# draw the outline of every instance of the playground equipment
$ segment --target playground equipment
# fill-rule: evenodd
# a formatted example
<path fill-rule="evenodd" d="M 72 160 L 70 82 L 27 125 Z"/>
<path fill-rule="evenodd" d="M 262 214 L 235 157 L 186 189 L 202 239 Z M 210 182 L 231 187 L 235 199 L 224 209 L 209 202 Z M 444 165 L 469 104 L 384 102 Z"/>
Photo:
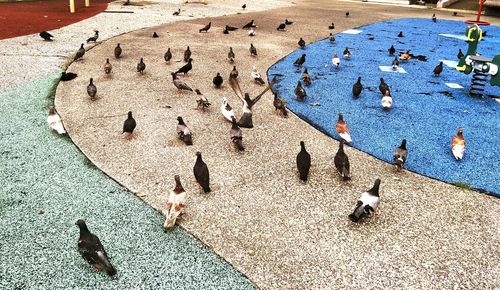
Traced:
<path fill-rule="evenodd" d="M 487 81 L 488 75 L 491 75 L 490 84 L 493 86 L 500 86 L 500 75 L 499 71 L 500 63 L 500 53 L 493 58 L 489 58 L 481 56 L 477 53 L 477 47 L 482 38 L 482 29 L 476 24 L 473 25 L 468 27 L 466 31 L 467 41 L 469 45 L 466 54 L 460 59 L 456 69 L 466 74 L 473 72 L 472 81 L 469 91 L 469 96 L 481 97 L 483 96 L 484 88 Z"/>
<path fill-rule="evenodd" d="M 70 13 L 75 13 L 75 0 L 69 0 L 70 4 Z M 85 0 L 85 7 L 90 7 L 90 0 Z"/>
<path fill-rule="evenodd" d="M 466 20 L 465 23 L 469 24 L 486 25 L 490 25 L 490 22 L 480 21 L 481 14 L 483 9 L 484 2 L 486 2 L 486 0 L 479 0 L 479 5 L 478 12 L 476 18 L 476 20 Z"/>

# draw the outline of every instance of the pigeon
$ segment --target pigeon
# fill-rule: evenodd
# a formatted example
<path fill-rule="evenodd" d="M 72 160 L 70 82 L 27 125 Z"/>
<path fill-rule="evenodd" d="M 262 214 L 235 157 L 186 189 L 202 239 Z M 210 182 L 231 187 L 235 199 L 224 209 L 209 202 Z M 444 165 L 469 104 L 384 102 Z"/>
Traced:
<path fill-rule="evenodd" d="M 388 110 L 392 108 L 393 102 L 393 100 L 389 90 L 387 90 L 381 100 L 381 105 L 384 110 Z"/>
<path fill-rule="evenodd" d="M 144 71 L 146 67 L 145 63 L 143 62 L 143 58 L 141 58 L 139 63 L 137 65 L 137 72 L 138 72 L 142 74 L 143 74 Z"/>
<path fill-rule="evenodd" d="M 179 79 L 178 79 L 176 74 L 172 72 L 171 74 L 173 79 L 173 83 L 176 88 L 177 88 L 177 93 L 182 92 L 182 90 L 193 91 L 187 84 L 183 82 Z"/>
<path fill-rule="evenodd" d="M 225 119 L 231 122 L 233 117 L 235 117 L 234 112 L 232 108 L 225 97 L 223 97 L 223 100 L 221 105 L 220 110 L 223 115 Z"/>
<path fill-rule="evenodd" d="M 302 54 L 299 58 L 298 57 L 294 63 L 294 65 L 298 66 L 300 69 L 305 62 L 306 60 L 306 54 Z"/>
<path fill-rule="evenodd" d="M 403 33 L 401 30 L 398 35 L 398 37 L 401 37 L 399 38 L 404 37 Z"/>
<path fill-rule="evenodd" d="M 174 16 L 179 16 L 181 11 L 180 7 L 179 9 L 172 14 Z"/>
<path fill-rule="evenodd" d="M 122 135 L 123 133 L 127 133 L 127 139 L 129 140 L 133 138 L 133 132 L 136 126 L 136 122 L 132 115 L 132 112 L 130 111 L 129 110 L 127 119 L 124 121 Z"/>
<path fill-rule="evenodd" d="M 435 14 L 433 14 L 432 16 L 432 20 L 435 24 L 437 21 L 437 19 Z"/>
<path fill-rule="evenodd" d="M 172 54 L 170 48 L 170 46 L 167 50 L 167 52 L 165 52 L 164 56 L 164 60 L 168 63 L 170 62 L 172 58 Z"/>
<path fill-rule="evenodd" d="M 392 69 L 393 71 L 397 71 L 399 66 L 399 62 L 397 58 L 398 57 L 395 57 L 392 63 Z"/>
<path fill-rule="evenodd" d="M 199 98 L 197 99 L 198 109 L 200 109 L 203 111 L 207 110 L 210 106 L 211 105 L 207 98 L 197 89 L 195 89 L 195 91 L 197 94 Z"/>
<path fill-rule="evenodd" d="M 400 53 L 400 56 L 399 56 L 402 61 L 407 62 L 410 58 L 411 60 L 411 56 L 409 52 L 411 51 L 407 50 L 406 52 Z"/>
<path fill-rule="evenodd" d="M 346 17 L 349 17 L 350 14 L 348 10 L 345 14 Z"/>
<path fill-rule="evenodd" d="M 368 216 L 377 209 L 380 202 L 379 191 L 380 184 L 381 180 L 380 179 L 376 179 L 374 186 L 369 190 L 367 192 L 363 192 L 360 198 L 357 203 L 356 207 L 353 213 L 349 215 L 349 219 L 353 222 L 357 222 L 361 219 Z"/>
<path fill-rule="evenodd" d="M 252 28 L 248 31 L 248 35 L 252 37 L 253 36 L 255 36 L 255 32 Z"/>
<path fill-rule="evenodd" d="M 353 97 L 357 98 L 358 97 L 359 97 L 363 89 L 363 87 L 361 83 L 361 77 L 358 77 L 358 78 L 357 82 L 353 85 L 352 90 Z"/>
<path fill-rule="evenodd" d="M 302 37 L 301 37 L 298 42 L 299 47 L 304 48 L 306 44 Z"/>
<path fill-rule="evenodd" d="M 74 56 L 74 61 L 76 61 L 82 58 L 84 55 L 86 51 L 85 52 L 84 44 L 81 44 L 81 45 L 77 52 L 76 53 L 75 58 Z"/>
<path fill-rule="evenodd" d="M 220 88 L 223 82 L 223 78 L 221 77 L 219 71 L 216 76 L 213 79 L 213 83 L 216 88 Z"/>
<path fill-rule="evenodd" d="M 237 78 L 239 74 L 236 68 L 236 66 L 233 66 L 233 68 L 231 72 L 230 73 L 230 78 L 234 78 L 235 79 Z"/>
<path fill-rule="evenodd" d="M 77 75 L 76 73 L 68 72 L 62 72 L 61 77 L 61 81 L 69 81 L 74 79 L 78 76 Z"/>
<path fill-rule="evenodd" d="M 299 176 L 300 180 L 305 181 L 307 181 L 311 164 L 311 159 L 310 155 L 306 150 L 304 141 L 300 141 L 301 150 L 300 151 L 297 155 L 296 160 L 297 168 L 299 172 Z"/>
<path fill-rule="evenodd" d="M 59 134 L 65 134 L 66 132 L 59 115 L 55 110 L 53 107 L 51 107 L 48 114 L 47 121 L 51 128 L 51 129 L 55 131 Z"/>
<path fill-rule="evenodd" d="M 177 220 L 182 213 L 183 208 L 185 207 L 186 201 L 186 196 L 187 194 L 184 189 L 181 183 L 179 175 L 175 175 L 174 180 L 175 178 L 176 185 L 174 189 L 169 193 L 167 202 L 166 207 L 167 212 L 166 216 L 167 216 L 166 220 L 163 226 L 165 231 L 174 227 Z"/>
<path fill-rule="evenodd" d="M 93 78 L 90 78 L 89 84 L 88 84 L 87 88 L 87 92 L 91 99 L 94 100 L 97 93 L 97 89 L 93 82 Z"/>
<path fill-rule="evenodd" d="M 253 27 L 256 27 L 254 23 L 254 20 L 251 20 L 251 21 L 243 26 L 242 29 L 249 29 Z"/>
<path fill-rule="evenodd" d="M 254 81 L 260 85 L 264 85 L 265 83 L 265 82 L 261 77 L 260 73 L 257 70 L 255 66 L 253 66 L 253 68 L 251 72 L 251 76 L 254 80 Z"/>
<path fill-rule="evenodd" d="M 223 30 L 223 34 L 229 34 L 229 32 L 225 27 Z"/>
<path fill-rule="evenodd" d="M 329 41 L 331 42 L 335 42 L 335 38 L 331 32 L 329 36 Z"/>
<path fill-rule="evenodd" d="M 122 53 L 122 48 L 121 48 L 119 43 L 118 43 L 114 50 L 114 54 L 115 58 L 118 58 L 116 59 L 120 58 L 120 57 Z"/>
<path fill-rule="evenodd" d="M 206 32 L 204 33 L 208 32 L 208 31 L 211 27 L 211 22 L 210 22 L 198 31 L 201 33 L 202 32 Z"/>
<path fill-rule="evenodd" d="M 243 97 L 237 78 L 230 78 L 229 81 L 230 86 L 243 103 L 243 113 L 238 122 L 238 126 L 245 128 L 253 128 L 252 115 L 252 108 L 261 98 L 272 86 L 276 81 L 274 78 L 271 83 L 263 90 L 263 92 L 258 95 L 252 100 L 247 92 Z"/>
<path fill-rule="evenodd" d="M 242 132 L 236 121 L 235 117 L 233 115 L 231 121 L 232 122 L 232 126 L 229 133 L 230 134 L 230 138 L 233 143 L 239 151 L 244 151 L 244 148 L 242 142 Z"/>
<path fill-rule="evenodd" d="M 388 49 L 388 51 L 390 55 L 394 55 L 395 51 L 394 45 L 390 45 L 392 46 Z"/>
<path fill-rule="evenodd" d="M 282 24 L 279 24 L 278 28 L 277 26 L 277 31 L 285 31 L 286 25 L 285 23 L 280 23 Z"/>
<path fill-rule="evenodd" d="M 337 171 L 342 178 L 343 182 L 351 179 L 350 174 L 350 166 L 348 157 L 344 151 L 344 144 L 343 142 L 339 142 L 339 147 L 337 152 L 334 158 L 334 161 L 335 167 Z"/>
<path fill-rule="evenodd" d="M 351 55 L 351 53 L 347 47 L 346 47 L 343 53 L 343 58 L 346 59 L 350 59 Z"/>
<path fill-rule="evenodd" d="M 242 7 L 242 9 L 246 9 L 246 4 L 243 4 Z"/>
<path fill-rule="evenodd" d="M 397 171 L 401 171 L 404 167 L 407 157 L 407 147 L 406 149 L 407 140 L 405 139 L 403 139 L 401 145 L 398 147 L 396 149 L 393 156 L 393 159 L 396 166 Z"/>
<path fill-rule="evenodd" d="M 459 59 L 461 59 L 465 56 L 464 55 L 461 49 L 459 49 L 459 51 L 457 55 L 458 60 Z"/>
<path fill-rule="evenodd" d="M 41 33 L 38 35 L 46 41 L 52 41 L 53 36 L 49 33 L 46 31 L 41 31 L 43 32 L 39 32 Z"/>
<path fill-rule="evenodd" d="M 299 101 L 303 101 L 306 96 L 307 98 L 307 94 L 304 88 L 303 88 L 301 83 L 300 80 L 299 80 L 295 89 L 295 93 L 296 97 Z"/>
<path fill-rule="evenodd" d="M 458 16 L 458 12 L 453 12 L 453 16 Z"/>
<path fill-rule="evenodd" d="M 191 58 L 191 54 L 192 54 L 189 46 L 187 46 L 187 48 L 184 53 L 184 57 L 183 58 L 184 62 L 189 62 L 187 61 Z"/>
<path fill-rule="evenodd" d="M 339 113 L 338 116 L 338 120 L 336 124 L 336 132 L 338 133 L 342 140 L 348 143 L 352 142 L 352 139 L 350 135 L 348 126 L 346 122 L 344 121 L 342 113 Z"/>
<path fill-rule="evenodd" d="M 234 31 L 239 29 L 236 27 L 234 27 L 227 25 L 225 26 L 225 30 L 230 31 Z"/>
<path fill-rule="evenodd" d="M 251 56 L 257 56 L 257 51 L 253 44 L 251 42 L 251 45 L 249 49 Z"/>
<path fill-rule="evenodd" d="M 390 88 L 389 87 L 385 82 L 383 78 L 380 78 L 380 80 L 379 89 L 382 94 L 385 95 L 386 91 L 390 91 Z"/>
<path fill-rule="evenodd" d="M 179 137 L 186 145 L 193 145 L 192 138 L 192 134 L 190 130 L 184 122 L 182 117 L 178 116 L 180 117 L 177 117 L 178 124 L 176 130 Z"/>
<path fill-rule="evenodd" d="M 305 85 L 308 86 L 312 84 L 312 80 L 308 72 L 308 70 L 309 69 L 305 68 L 301 76 L 301 78 Z"/>
<path fill-rule="evenodd" d="M 231 46 L 228 53 L 228 58 L 229 62 L 233 63 L 235 58 L 235 54 Z"/>
<path fill-rule="evenodd" d="M 332 58 L 332 63 L 334 68 L 337 69 L 339 68 L 340 63 L 340 59 L 337 54 L 338 53 L 334 53 L 333 57 Z"/>
<path fill-rule="evenodd" d="M 332 21 L 331 25 L 328 26 L 328 27 L 330 30 L 335 29 L 335 25 Z"/>
<path fill-rule="evenodd" d="M 275 108 L 275 111 L 277 111 L 285 117 L 289 116 L 288 115 L 288 113 L 286 109 L 286 101 L 283 99 L 278 97 L 278 95 L 274 93 L 274 97 L 273 104 Z"/>
<path fill-rule="evenodd" d="M 287 19 L 285 19 L 285 23 L 284 21 L 285 25 L 291 25 L 295 22 L 290 21 Z"/>
<path fill-rule="evenodd" d="M 434 68 L 433 72 L 435 76 L 439 76 L 440 74 L 443 70 L 443 63 L 442 61 Z"/>
<path fill-rule="evenodd" d="M 195 178 L 198 183 L 203 189 L 204 192 L 207 193 L 211 192 L 211 190 L 209 184 L 209 172 L 207 164 L 202 160 L 202 157 L 201 152 L 196 152 L 197 159 L 196 160 L 193 170 Z"/>
<path fill-rule="evenodd" d="M 158 32 L 153 32 L 152 38 L 153 36 L 153 38 L 157 38 L 160 36 L 156 33 Z"/>
<path fill-rule="evenodd" d="M 104 70 L 106 74 L 110 74 L 112 71 L 112 66 L 110 62 L 109 61 L 109 57 L 108 59 L 107 57 L 106 62 L 104 66 Z"/>
<path fill-rule="evenodd" d="M 104 269 L 109 276 L 112 276 L 116 274 L 116 271 L 110 262 L 106 252 L 98 237 L 90 232 L 84 220 L 79 219 L 76 223 L 80 231 L 80 235 L 77 243 L 78 251 L 84 259 L 86 261 L 92 266 L 94 270 Z"/>
<path fill-rule="evenodd" d="M 463 128 L 458 128 L 458 130 L 457 135 L 452 138 L 452 152 L 456 160 L 462 160 L 464 154 L 466 142 L 463 136 Z"/>
<path fill-rule="evenodd" d="M 185 75 L 189 74 L 188 73 L 192 68 L 192 63 L 193 59 L 191 58 L 189 58 L 187 64 L 186 64 L 180 68 L 175 72 L 175 74 L 182 73 Z"/>
<path fill-rule="evenodd" d="M 93 37 L 88 38 L 86 42 L 88 43 L 92 42 L 96 42 L 99 36 L 99 31 L 95 30 L 95 33 Z"/>

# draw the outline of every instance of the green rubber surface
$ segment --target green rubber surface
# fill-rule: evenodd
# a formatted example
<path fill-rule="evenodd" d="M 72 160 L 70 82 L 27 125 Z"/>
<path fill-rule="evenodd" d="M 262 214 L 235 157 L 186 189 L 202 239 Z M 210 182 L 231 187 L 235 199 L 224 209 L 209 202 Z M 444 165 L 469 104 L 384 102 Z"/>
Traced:
<path fill-rule="evenodd" d="M 93 166 L 68 138 L 51 132 L 46 120 L 48 107 L 60 74 L 56 73 L 5 92 L 0 93 L 0 282 L 0 289 L 255 289 L 244 276 L 179 227 L 165 234 L 161 228 L 165 218 Z M 103 272 L 94 273 L 77 251 L 78 228 L 74 223 L 81 218 L 85 219 L 90 230 L 100 238 L 118 274 L 111 279 Z"/>

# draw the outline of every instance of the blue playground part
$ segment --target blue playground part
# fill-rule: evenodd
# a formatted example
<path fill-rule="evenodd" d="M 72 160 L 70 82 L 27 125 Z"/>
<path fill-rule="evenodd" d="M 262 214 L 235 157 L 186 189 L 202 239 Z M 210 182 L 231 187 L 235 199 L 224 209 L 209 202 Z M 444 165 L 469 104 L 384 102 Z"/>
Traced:
<path fill-rule="evenodd" d="M 338 112 L 342 112 L 346 121 L 349 125 L 354 147 L 387 162 L 392 162 L 392 154 L 403 138 L 408 140 L 408 154 L 407 169 L 420 174 L 450 183 L 461 183 L 500 197 L 500 141 L 500 116 L 498 112 L 500 105 L 493 97 L 500 97 L 500 87 L 486 85 L 484 98 L 474 98 L 467 96 L 473 75 L 466 75 L 445 65 L 440 77 L 434 77 L 433 70 L 440 60 L 458 61 L 457 55 L 459 48 L 466 52 L 465 31 L 468 25 L 458 21 L 438 20 L 436 24 L 429 19 L 415 19 L 411 18 L 380 22 L 358 28 L 359 34 L 340 33 L 335 35 L 336 40 L 333 44 L 327 39 L 308 45 L 303 49 L 298 49 L 275 64 L 268 71 L 269 79 L 277 76 L 279 81 L 272 89 L 281 97 L 287 100 L 287 107 L 319 130 L 336 139 L 340 139 L 335 130 Z M 305 88 L 309 96 L 302 102 L 296 100 L 294 90 L 302 73 L 292 63 L 303 53 L 307 54 L 305 65 L 313 79 L 312 85 Z M 392 44 L 396 49 L 396 54 L 408 50 L 413 54 L 427 56 L 427 61 L 412 59 L 406 63 L 400 62 L 400 66 L 408 73 L 382 72 L 378 66 L 391 66 L 394 56 L 389 56 L 388 49 Z M 488 36 L 478 45 L 478 52 L 488 57 L 492 57 L 500 52 L 500 27 L 490 26 L 484 28 Z M 456 162 L 451 151 L 451 139 L 462 126 L 467 144 L 463 160 Z M 389 84 L 394 102 L 391 111 L 383 111 L 380 104 L 382 96 L 378 88 L 381 76 Z M 352 97 L 352 87 L 358 77 L 362 77 L 363 91 L 357 100 Z M 331 60 L 334 52 L 342 58 L 339 70 L 333 70 Z M 347 46 L 352 54 L 351 60 L 344 60 L 341 55 Z M 460 84 L 463 88 L 451 88 L 444 83 Z M 401 30 L 405 37 L 396 37 Z M 321 106 L 310 106 L 317 101 Z"/>

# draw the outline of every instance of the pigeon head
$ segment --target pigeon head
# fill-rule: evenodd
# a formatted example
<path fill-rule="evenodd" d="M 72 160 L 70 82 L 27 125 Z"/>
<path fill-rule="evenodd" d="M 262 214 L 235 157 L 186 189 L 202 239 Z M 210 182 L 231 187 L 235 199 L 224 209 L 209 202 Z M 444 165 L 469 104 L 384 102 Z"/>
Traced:
<path fill-rule="evenodd" d="M 381 83 L 384 83 L 385 82 L 383 78 L 380 78 Z"/>
<path fill-rule="evenodd" d="M 119 44 L 118 42 L 117 47 L 120 47 L 120 43 Z"/>
<path fill-rule="evenodd" d="M 141 56 L 140 60 L 141 64 L 143 62 L 143 58 Z"/>
<path fill-rule="evenodd" d="M 368 191 L 370 194 L 378 197 L 379 195 L 379 189 L 381 181 L 379 178 L 377 179 L 376 180 L 374 186 Z"/>
<path fill-rule="evenodd" d="M 195 92 L 199 95 L 203 94 L 198 90 L 200 89 L 195 89 Z"/>
<path fill-rule="evenodd" d="M 177 79 L 177 75 L 173 72 L 171 72 L 171 73 L 173 80 L 176 80 Z"/>
<path fill-rule="evenodd" d="M 300 79 L 297 84 L 297 86 L 301 87 L 301 84 Z"/>
<path fill-rule="evenodd" d="M 358 77 L 358 81 L 356 82 L 360 83 L 361 81 L 361 77 Z"/>
<path fill-rule="evenodd" d="M 339 153 L 343 153 L 344 152 L 343 148 L 344 146 L 344 142 L 339 142 L 339 147 L 338 151 Z"/>
<path fill-rule="evenodd" d="M 106 61 L 106 63 L 109 63 L 109 58 L 107 58 Z"/>
<path fill-rule="evenodd" d="M 463 133 L 463 128 L 459 127 L 461 128 L 458 128 L 457 136 L 458 134 L 460 137 Z"/>
<path fill-rule="evenodd" d="M 190 49 L 190 47 L 188 45 L 186 50 L 189 51 Z"/>
<path fill-rule="evenodd" d="M 83 49 L 84 48 L 84 44 L 82 43 L 80 47 L 80 49 Z"/>
<path fill-rule="evenodd" d="M 196 156 L 201 157 L 201 152 L 197 151 L 199 152 L 196 152 Z"/>
<path fill-rule="evenodd" d="M 178 194 L 184 191 L 184 190 L 181 183 L 180 178 L 180 176 L 179 175 L 175 175 L 174 179 L 176 183 L 176 188 L 175 186 L 174 191 L 177 195 Z"/>
<path fill-rule="evenodd" d="M 338 115 L 338 119 L 339 123 L 340 121 L 344 121 L 343 118 L 343 114 L 339 112 Z"/>
<path fill-rule="evenodd" d="M 305 145 L 304 141 L 300 141 L 300 143 L 301 149 L 305 149 Z"/>
<path fill-rule="evenodd" d="M 81 231 L 89 231 L 86 224 L 84 220 L 80 219 L 78 220 L 77 220 L 75 224 L 79 227 Z"/>
<path fill-rule="evenodd" d="M 307 74 L 308 73 L 308 69 L 306 68 L 304 68 L 304 73 Z"/>
<path fill-rule="evenodd" d="M 400 147 L 402 149 L 406 150 L 406 148 L 407 140 L 405 139 L 403 139 L 401 144 Z"/>
<path fill-rule="evenodd" d="M 51 106 L 49 109 L 49 114 L 55 114 L 55 108 Z"/>
<path fill-rule="evenodd" d="M 190 58 L 188 60 L 189 63 L 193 62 L 193 60 L 194 59 Z"/>
<path fill-rule="evenodd" d="M 236 70 L 236 66 L 233 66 L 233 70 Z"/>
<path fill-rule="evenodd" d="M 90 78 L 90 82 L 88 83 L 93 84 L 93 78 Z"/>
<path fill-rule="evenodd" d="M 130 110 L 128 113 L 128 118 L 132 118 L 132 113 Z"/>
<path fill-rule="evenodd" d="M 182 117 L 178 116 L 177 118 L 177 122 L 178 120 L 179 125 L 184 125 L 184 122 Z"/>

